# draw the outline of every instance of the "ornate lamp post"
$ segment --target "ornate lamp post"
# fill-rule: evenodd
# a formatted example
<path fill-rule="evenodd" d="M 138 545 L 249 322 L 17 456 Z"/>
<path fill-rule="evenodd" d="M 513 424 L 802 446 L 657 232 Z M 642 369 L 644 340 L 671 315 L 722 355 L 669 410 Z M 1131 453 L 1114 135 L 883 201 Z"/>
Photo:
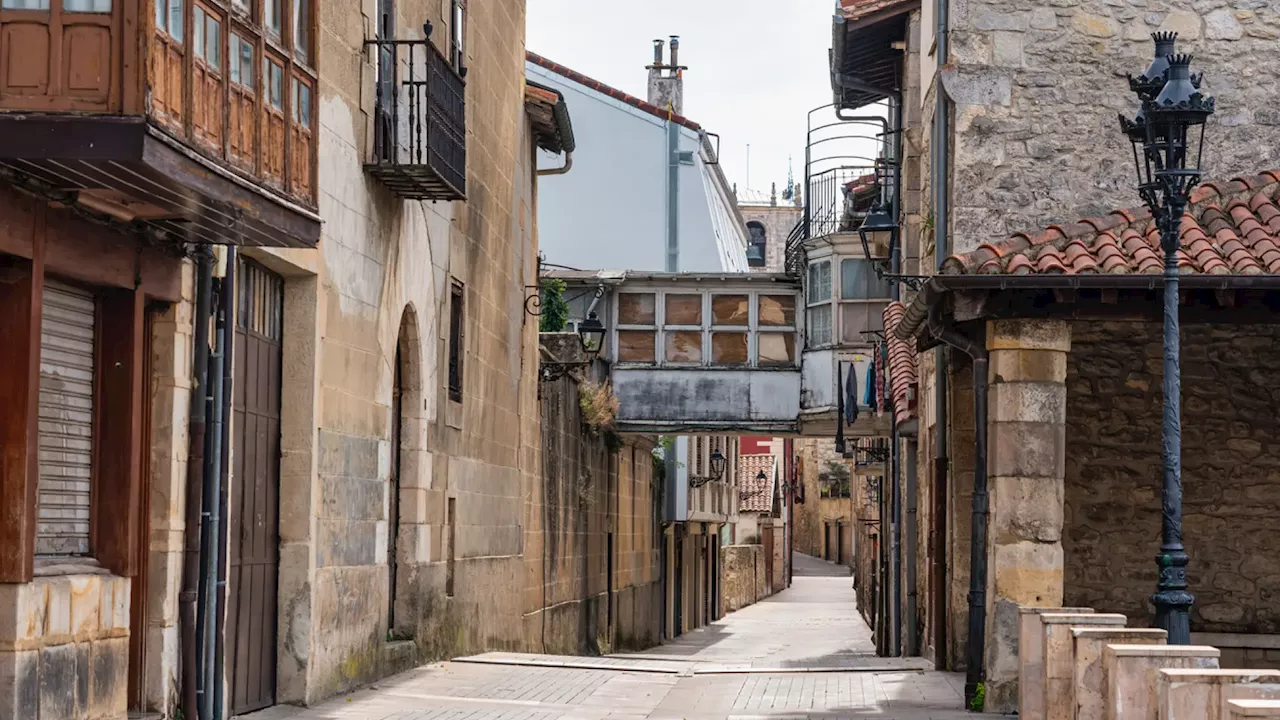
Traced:
<path fill-rule="evenodd" d="M 1200 78 L 1190 75 L 1191 55 L 1174 55 L 1175 33 L 1155 33 L 1156 57 L 1147 71 L 1137 78 L 1130 77 L 1131 88 L 1140 98 L 1140 111 L 1133 120 L 1121 116 L 1121 127 L 1132 142 L 1140 196 L 1156 222 L 1164 255 L 1163 451 L 1162 542 L 1156 559 L 1159 570 L 1157 590 L 1151 599 L 1156 611 L 1156 625 L 1167 630 L 1169 644 L 1190 644 L 1189 611 L 1195 598 L 1187 589 L 1186 567 L 1189 561 L 1182 542 L 1182 517 L 1178 262 L 1181 222 L 1191 191 L 1200 181 L 1204 126 L 1214 109 L 1214 99 L 1199 92 Z"/>
<path fill-rule="evenodd" d="M 709 460 L 709 469 L 710 475 L 706 476 L 690 476 L 689 481 L 690 488 L 697 488 L 712 482 L 718 482 L 723 478 L 726 466 L 726 458 L 718 448 L 711 453 Z"/>

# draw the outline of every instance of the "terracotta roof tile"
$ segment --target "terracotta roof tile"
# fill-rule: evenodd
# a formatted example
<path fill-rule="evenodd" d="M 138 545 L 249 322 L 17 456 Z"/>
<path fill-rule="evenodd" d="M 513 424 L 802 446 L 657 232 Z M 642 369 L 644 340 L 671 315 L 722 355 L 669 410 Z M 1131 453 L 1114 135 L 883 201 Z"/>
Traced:
<path fill-rule="evenodd" d="M 699 124 L 681 115 L 673 113 L 634 96 L 600 82 L 569 68 L 531 52 L 526 52 L 526 59 L 532 63 L 589 88 L 639 109 L 664 120 L 669 119 L 677 124 L 684 126 L 696 131 L 702 129 Z"/>
<path fill-rule="evenodd" d="M 917 413 L 916 397 L 918 376 L 916 354 L 911 344 L 897 337 L 893 331 L 902 320 L 905 314 L 905 306 L 900 302 L 889 303 L 883 313 L 883 321 L 888 348 L 890 381 L 895 421 L 901 423 L 916 417 Z"/>
<path fill-rule="evenodd" d="M 740 455 L 738 465 L 739 509 L 744 512 L 772 512 L 774 485 L 774 478 L 776 466 L 776 456 L 769 454 L 759 455 Z M 756 478 L 763 469 L 767 479 L 762 482 Z"/>
<path fill-rule="evenodd" d="M 1053 225 L 1032 233 L 1019 233 L 986 242 L 968 253 L 950 256 L 943 264 L 942 273 L 949 274 L 1157 274 L 1163 272 L 1163 255 L 1154 223 L 1144 208 L 1117 210 L 1102 218 L 1083 219 L 1077 223 Z M 1181 222 L 1182 246 L 1178 254 L 1179 272 L 1206 274 L 1280 274 L 1280 169 L 1252 176 L 1204 184 L 1191 193 L 1191 203 Z"/>

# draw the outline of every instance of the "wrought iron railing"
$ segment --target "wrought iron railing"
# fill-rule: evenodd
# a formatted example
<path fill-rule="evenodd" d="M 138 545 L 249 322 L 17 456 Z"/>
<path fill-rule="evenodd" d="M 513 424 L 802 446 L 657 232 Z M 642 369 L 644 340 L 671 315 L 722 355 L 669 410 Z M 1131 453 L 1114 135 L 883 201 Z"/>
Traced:
<path fill-rule="evenodd" d="M 465 82 L 462 76 L 430 40 L 431 27 L 429 23 L 424 29 L 425 38 L 418 40 L 374 39 L 365 42 L 376 51 L 375 133 L 373 156 L 366 168 L 396 194 L 407 199 L 456 200 L 466 198 L 466 166 Z"/>

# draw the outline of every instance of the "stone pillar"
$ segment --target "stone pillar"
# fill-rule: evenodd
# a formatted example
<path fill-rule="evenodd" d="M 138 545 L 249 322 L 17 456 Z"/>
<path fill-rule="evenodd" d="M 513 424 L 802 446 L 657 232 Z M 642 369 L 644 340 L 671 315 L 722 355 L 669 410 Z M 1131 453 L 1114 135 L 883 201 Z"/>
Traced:
<path fill-rule="evenodd" d="M 1070 344 L 1070 326 L 1059 320 L 997 320 L 988 322 L 987 343 L 990 359 L 988 406 L 988 486 L 989 490 L 986 670 L 986 711 L 1011 712 L 1018 708 L 1018 641 L 1019 607 L 1057 607 L 1063 601 L 1063 554 L 1061 542 L 1064 497 L 1066 362 Z"/>

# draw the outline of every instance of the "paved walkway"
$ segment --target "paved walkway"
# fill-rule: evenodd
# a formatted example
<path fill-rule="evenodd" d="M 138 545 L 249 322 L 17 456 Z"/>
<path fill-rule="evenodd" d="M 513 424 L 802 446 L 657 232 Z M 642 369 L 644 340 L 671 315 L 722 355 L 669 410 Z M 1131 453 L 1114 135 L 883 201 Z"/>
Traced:
<path fill-rule="evenodd" d="M 851 581 L 841 567 L 798 555 L 792 588 L 651 651 L 597 658 L 495 653 L 425 666 L 310 709 L 279 707 L 247 716 L 246 720 L 586 720 L 792 720 L 798 718 L 893 718 L 899 720 L 955 720 L 980 717 L 962 711 L 963 676 L 932 671 L 919 659 L 875 658 L 870 632 L 854 610 Z"/>

